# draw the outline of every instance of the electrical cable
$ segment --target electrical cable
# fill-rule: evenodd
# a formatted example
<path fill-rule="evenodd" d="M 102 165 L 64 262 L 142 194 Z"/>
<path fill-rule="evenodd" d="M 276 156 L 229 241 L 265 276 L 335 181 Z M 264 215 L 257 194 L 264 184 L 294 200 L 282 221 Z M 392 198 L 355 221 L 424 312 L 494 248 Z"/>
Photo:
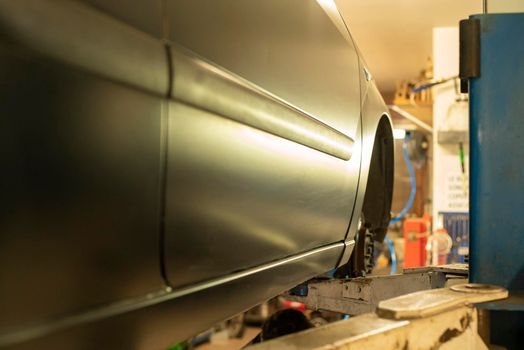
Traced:
<path fill-rule="evenodd" d="M 416 180 L 414 170 L 409 157 L 408 149 L 408 145 L 411 135 L 407 132 L 403 142 L 403 153 L 404 159 L 406 163 L 411 180 L 411 190 L 409 198 L 407 204 L 397 216 L 390 220 L 389 224 L 391 225 L 401 220 L 411 207 L 413 203 L 415 197 L 416 191 Z M 396 255 L 392 241 L 386 236 L 385 241 L 390 251 L 392 265 L 391 268 L 391 275 L 395 274 L 397 269 L 397 262 Z"/>

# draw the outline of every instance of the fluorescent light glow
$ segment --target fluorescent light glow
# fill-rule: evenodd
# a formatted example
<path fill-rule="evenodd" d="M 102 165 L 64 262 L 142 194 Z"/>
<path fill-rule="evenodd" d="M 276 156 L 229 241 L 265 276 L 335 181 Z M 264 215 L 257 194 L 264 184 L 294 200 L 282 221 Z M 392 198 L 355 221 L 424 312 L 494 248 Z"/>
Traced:
<path fill-rule="evenodd" d="M 394 129 L 393 131 L 393 135 L 394 139 L 404 139 L 406 135 L 406 130 L 404 129 Z"/>

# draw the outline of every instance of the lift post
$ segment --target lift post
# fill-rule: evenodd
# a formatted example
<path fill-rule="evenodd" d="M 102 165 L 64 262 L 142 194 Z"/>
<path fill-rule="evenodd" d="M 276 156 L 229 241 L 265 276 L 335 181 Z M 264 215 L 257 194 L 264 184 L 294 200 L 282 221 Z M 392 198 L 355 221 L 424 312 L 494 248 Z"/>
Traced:
<path fill-rule="evenodd" d="M 508 289 L 510 293 L 508 300 L 485 305 L 486 314 L 490 314 L 492 342 L 510 348 L 519 348 L 522 344 L 521 333 L 524 329 L 524 235 L 522 231 L 524 226 L 524 168 L 522 164 L 524 157 L 524 90 L 522 86 L 524 79 L 524 13 L 486 14 L 473 16 L 468 20 L 461 22 L 461 76 L 466 84 L 469 78 L 470 108 L 470 276 L 471 282 L 496 284 Z"/>

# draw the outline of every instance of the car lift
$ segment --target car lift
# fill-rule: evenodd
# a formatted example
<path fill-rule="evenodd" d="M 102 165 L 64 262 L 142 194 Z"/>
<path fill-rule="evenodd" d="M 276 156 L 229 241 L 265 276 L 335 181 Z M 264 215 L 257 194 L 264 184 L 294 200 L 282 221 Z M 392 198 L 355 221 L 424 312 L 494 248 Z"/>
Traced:
<path fill-rule="evenodd" d="M 524 55 L 524 13 L 508 14 L 486 14 L 473 16 L 460 23 L 460 74 L 463 93 L 470 89 L 470 138 L 471 162 L 470 208 L 471 216 L 470 243 L 470 265 L 449 265 L 437 267 L 406 269 L 403 274 L 390 276 L 373 276 L 348 280 L 328 279 L 316 279 L 294 288 L 288 297 L 306 304 L 308 308 L 334 311 L 352 315 L 349 319 L 292 334 L 252 346 L 248 350 L 299 349 L 335 350 L 340 349 L 487 349 L 491 342 L 513 349 L 522 346 L 519 337 L 524 328 L 524 235 L 521 230 L 524 225 L 524 196 L 522 192 L 524 181 L 524 149 L 522 135 L 524 128 L 524 90 L 521 85 L 524 80 L 524 67 L 521 62 Z M 468 276 L 471 283 L 463 283 Z"/>
<path fill-rule="evenodd" d="M 352 279 L 314 279 L 290 291 L 286 298 L 304 303 L 308 309 L 333 311 L 353 315 L 348 320 L 330 324 L 303 332 L 293 334 L 248 348 L 250 350 L 289 349 L 350 349 L 371 348 L 390 349 L 426 348 L 453 349 L 461 347 L 468 349 L 487 349 L 477 330 L 479 326 L 478 311 L 471 305 L 480 302 L 487 302 L 505 298 L 508 294 L 506 289 L 488 285 L 466 283 L 468 275 L 468 267 L 465 263 L 439 266 L 404 269 L 403 274 L 380 276 L 361 277 Z"/>
<path fill-rule="evenodd" d="M 489 343 L 489 331 L 485 313 L 477 309 L 473 304 L 492 302 L 508 298 L 508 291 L 504 288 L 486 284 L 466 283 L 468 278 L 468 264 L 452 264 L 448 265 L 405 269 L 402 274 L 381 276 L 374 276 L 345 279 L 317 278 L 295 288 L 288 293 L 285 298 L 304 303 L 308 309 L 332 311 L 352 315 L 348 320 L 336 322 L 255 345 L 246 349 L 251 350 L 298 349 L 323 350 L 354 349 L 407 349 L 411 348 L 430 349 L 489 349 L 484 343 Z"/>
<path fill-rule="evenodd" d="M 467 282 L 468 267 L 465 263 L 439 266 L 404 269 L 403 274 L 379 276 L 360 277 L 351 279 L 316 279 L 309 281 L 305 284 L 291 290 L 285 298 L 305 304 L 308 309 L 314 310 L 318 309 L 352 315 L 358 315 L 375 311 L 380 302 L 389 299 L 410 293 L 449 286 Z"/>
<path fill-rule="evenodd" d="M 299 349 L 321 350 L 382 349 L 488 349 L 477 330 L 483 328 L 479 323 L 482 319 L 473 304 L 503 299 L 508 296 L 508 290 L 487 284 L 456 284 L 448 288 L 440 288 L 416 292 L 379 302 L 375 311 L 352 317 L 347 320 L 336 322 L 301 332 L 288 335 L 246 348 L 250 350 Z M 345 291 L 347 284 L 342 283 L 325 287 L 326 291 L 331 289 L 339 293 Z M 341 308 L 352 309 L 351 301 Z M 398 281 L 406 282 L 402 275 L 398 275 Z M 314 282 L 315 287 L 323 284 Z M 342 297 L 333 299 L 346 299 Z"/>

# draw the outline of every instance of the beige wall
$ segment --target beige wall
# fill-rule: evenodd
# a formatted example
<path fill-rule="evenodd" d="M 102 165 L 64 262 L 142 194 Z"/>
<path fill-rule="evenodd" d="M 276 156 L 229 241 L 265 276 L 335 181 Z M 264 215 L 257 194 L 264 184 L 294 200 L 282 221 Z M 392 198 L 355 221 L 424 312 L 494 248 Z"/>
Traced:
<path fill-rule="evenodd" d="M 433 217 L 434 229 L 442 227 L 438 212 L 468 212 L 468 199 L 467 188 L 463 188 L 462 175 L 458 153 L 458 144 L 439 144 L 437 134 L 439 130 L 454 129 L 468 129 L 468 123 L 467 102 L 465 111 L 461 109 L 462 113 L 450 115 L 450 108 L 455 102 L 457 95 L 452 81 L 433 87 L 434 102 L 433 107 L 433 126 L 434 130 L 433 141 Z M 458 75 L 459 57 L 459 32 L 458 27 L 441 27 L 433 29 L 434 77 L 439 78 L 450 77 Z M 468 144 L 464 145 L 465 150 L 466 174 L 468 171 L 469 153 Z"/>
<path fill-rule="evenodd" d="M 524 12 L 524 0 L 488 0 L 488 13 L 497 13 L 518 12 Z"/>

